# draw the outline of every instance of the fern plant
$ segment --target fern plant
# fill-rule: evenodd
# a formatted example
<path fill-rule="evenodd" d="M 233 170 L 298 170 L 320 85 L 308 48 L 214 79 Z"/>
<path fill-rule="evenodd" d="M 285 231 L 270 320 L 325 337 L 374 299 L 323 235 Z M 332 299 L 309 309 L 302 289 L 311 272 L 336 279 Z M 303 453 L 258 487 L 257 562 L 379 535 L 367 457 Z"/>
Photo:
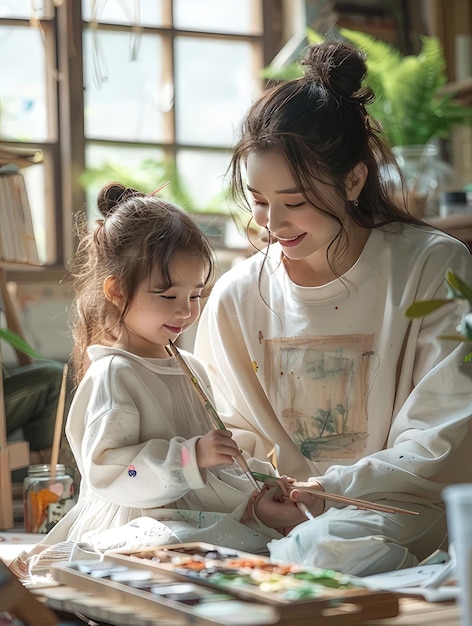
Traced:
<path fill-rule="evenodd" d="M 404 56 L 393 46 L 365 33 L 339 27 L 338 32 L 341 38 L 353 44 L 365 53 L 368 72 L 365 83 L 373 89 L 377 97 L 376 101 L 369 106 L 369 113 L 382 124 L 385 135 L 391 146 L 424 145 L 438 137 L 446 138 L 455 124 L 472 125 L 472 107 L 461 104 L 454 100 L 454 93 L 443 94 L 442 89 L 447 82 L 445 57 L 439 40 L 434 37 L 422 36 L 421 41 L 422 45 L 419 54 Z M 264 71 L 264 77 L 269 79 L 286 80 L 303 75 L 298 62 L 280 69 L 269 66 Z M 324 37 L 311 29 L 307 29 L 307 37 L 310 44 L 323 42 Z"/>

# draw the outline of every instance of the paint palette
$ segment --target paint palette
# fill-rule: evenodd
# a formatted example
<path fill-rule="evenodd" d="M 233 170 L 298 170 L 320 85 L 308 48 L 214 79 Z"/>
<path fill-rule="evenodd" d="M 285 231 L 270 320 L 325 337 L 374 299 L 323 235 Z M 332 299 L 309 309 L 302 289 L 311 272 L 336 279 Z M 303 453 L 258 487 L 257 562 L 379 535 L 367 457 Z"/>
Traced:
<path fill-rule="evenodd" d="M 193 584 L 191 594 L 200 588 L 222 594 L 244 603 L 249 602 L 251 607 L 258 605 L 274 611 L 277 618 L 270 623 L 297 625 L 312 624 L 315 616 L 318 624 L 353 624 L 373 619 L 398 615 L 398 601 L 395 595 L 389 592 L 368 589 L 360 579 L 329 570 L 298 565 L 273 563 L 266 557 L 242 552 L 205 543 L 188 543 L 171 545 L 113 557 L 116 562 L 133 567 L 139 564 L 182 585 Z M 254 623 L 252 619 L 248 621 L 238 615 L 233 617 L 241 620 L 241 624 Z"/>

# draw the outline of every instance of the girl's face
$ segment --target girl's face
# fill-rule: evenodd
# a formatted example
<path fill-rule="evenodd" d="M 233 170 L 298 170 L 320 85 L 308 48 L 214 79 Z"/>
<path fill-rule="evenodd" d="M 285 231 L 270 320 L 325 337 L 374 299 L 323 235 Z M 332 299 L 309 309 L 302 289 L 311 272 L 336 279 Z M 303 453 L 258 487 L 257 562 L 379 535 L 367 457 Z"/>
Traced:
<path fill-rule="evenodd" d="M 273 239 L 279 242 L 286 257 L 291 260 L 319 260 L 325 263 L 327 247 L 340 230 L 340 224 L 333 218 L 318 210 L 308 203 L 293 178 L 283 156 L 274 150 L 263 152 L 250 152 L 247 161 L 247 187 L 251 200 L 253 218 L 258 225 L 269 230 Z M 316 188 L 321 197 L 326 196 L 327 202 L 332 208 L 334 195 L 332 187 L 319 183 Z M 342 212 L 343 200 L 338 198 L 339 212 Z"/>
<path fill-rule="evenodd" d="M 182 252 L 177 252 L 170 264 L 171 288 L 164 289 L 159 271 L 153 271 L 150 278 L 146 278 L 138 287 L 123 321 L 123 330 L 116 346 L 143 357 L 155 357 L 162 358 L 168 356 L 164 347 L 170 338 L 172 342 L 198 319 L 201 308 L 201 295 L 206 276 L 207 267 L 199 257 Z"/>

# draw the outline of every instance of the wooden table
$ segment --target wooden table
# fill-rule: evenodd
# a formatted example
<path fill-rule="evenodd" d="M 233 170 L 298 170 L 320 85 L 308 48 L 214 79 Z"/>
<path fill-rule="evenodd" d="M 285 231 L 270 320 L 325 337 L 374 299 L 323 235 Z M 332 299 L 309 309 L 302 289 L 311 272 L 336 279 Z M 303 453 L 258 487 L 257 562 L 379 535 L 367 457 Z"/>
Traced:
<path fill-rule="evenodd" d="M 460 626 L 460 608 L 453 602 L 448 602 L 428 603 L 421 600 L 410 598 L 400 598 L 400 613 L 398 617 L 381 620 L 368 621 L 368 626 Z"/>
<path fill-rule="evenodd" d="M 400 607 L 400 614 L 396 617 L 382 619 L 365 622 L 356 622 L 353 616 L 352 626 L 461 626 L 460 617 L 460 608 L 453 602 L 447 602 L 429 603 L 415 598 L 401 597 L 399 601 Z M 169 623 L 165 616 L 149 621 L 149 616 L 143 610 L 143 615 L 135 614 L 130 623 L 123 615 L 116 614 L 117 606 L 116 602 L 110 603 L 109 599 L 104 597 L 96 597 L 96 602 L 91 602 L 90 597 L 84 593 L 82 605 L 80 600 L 76 601 L 74 608 L 89 618 L 101 619 L 108 618 L 107 624 L 114 626 L 147 626 L 151 623 L 156 625 Z M 62 585 L 43 594 L 38 588 L 34 593 L 38 596 L 50 607 L 55 610 L 64 610 L 62 599 L 70 595 L 70 590 L 78 592 L 70 587 Z M 172 621 L 172 626 L 188 626 L 189 622 L 183 618 L 180 620 L 178 614 Z M 352 622 L 342 621 L 343 625 Z M 51 594 L 49 600 L 44 597 Z M 99 614 L 95 612 L 99 606 Z M 117 615 L 115 622 L 113 615 Z M 68 610 L 64 614 L 69 615 Z M 334 620 L 332 626 L 336 626 Z M 248 622 L 247 626 L 252 626 Z"/>

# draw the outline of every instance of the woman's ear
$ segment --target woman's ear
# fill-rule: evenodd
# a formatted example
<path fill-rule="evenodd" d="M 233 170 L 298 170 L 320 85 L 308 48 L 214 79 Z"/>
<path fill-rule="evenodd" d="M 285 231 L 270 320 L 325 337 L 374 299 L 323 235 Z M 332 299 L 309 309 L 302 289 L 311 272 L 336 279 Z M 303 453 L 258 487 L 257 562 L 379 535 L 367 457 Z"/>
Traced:
<path fill-rule="evenodd" d="M 346 175 L 345 182 L 347 199 L 350 201 L 356 200 L 359 196 L 363 188 L 367 178 L 368 172 L 367 166 L 364 162 L 360 162 Z"/>
<path fill-rule="evenodd" d="M 104 281 L 103 286 L 103 290 L 106 298 L 114 305 L 119 306 L 123 299 L 123 295 L 117 280 L 115 276 L 109 275 Z"/>

